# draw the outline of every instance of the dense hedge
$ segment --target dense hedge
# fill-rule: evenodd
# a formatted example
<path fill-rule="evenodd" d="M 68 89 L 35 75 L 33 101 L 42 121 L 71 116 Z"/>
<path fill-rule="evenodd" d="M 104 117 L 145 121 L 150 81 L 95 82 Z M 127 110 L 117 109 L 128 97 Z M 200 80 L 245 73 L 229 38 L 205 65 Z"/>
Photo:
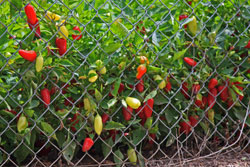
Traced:
<path fill-rule="evenodd" d="M 162 147 L 174 145 L 177 138 L 182 141 L 191 140 L 192 133 L 202 137 L 208 136 L 208 140 L 231 140 L 245 121 L 244 131 L 249 130 L 250 122 L 247 111 L 249 104 L 249 96 L 250 60 L 249 56 L 250 42 L 249 30 L 250 8 L 250 1 L 233 1 L 235 0 L 221 2 L 216 0 L 209 1 L 203 0 L 186 1 L 164 0 L 159 1 L 143 0 L 132 1 L 126 0 L 109 1 L 101 0 L 92 0 L 86 1 L 76 0 L 66 1 L 38 0 L 29 2 L 25 1 L 12 0 L 0 2 L 0 109 L 1 113 L 0 126 L 0 160 L 4 163 L 13 162 L 21 163 L 37 154 L 41 156 L 46 155 L 52 150 L 62 153 L 66 161 L 72 161 L 76 154 L 84 154 L 90 149 L 107 157 L 112 148 L 114 162 L 118 163 L 125 160 L 142 162 L 140 151 L 145 147 L 158 145 Z M 125 150 L 129 150 L 125 154 L 121 153 Z"/>

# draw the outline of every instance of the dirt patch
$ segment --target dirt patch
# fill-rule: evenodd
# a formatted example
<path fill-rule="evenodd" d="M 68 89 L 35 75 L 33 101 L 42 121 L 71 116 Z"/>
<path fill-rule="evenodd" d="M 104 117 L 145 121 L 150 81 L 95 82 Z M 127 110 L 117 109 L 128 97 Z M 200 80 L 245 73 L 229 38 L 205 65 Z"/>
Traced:
<path fill-rule="evenodd" d="M 250 167 L 250 154 L 246 153 L 229 152 L 223 154 L 211 156 L 205 158 L 199 157 L 201 158 L 185 159 L 176 159 L 171 162 L 172 161 L 162 159 L 158 160 L 153 160 L 148 162 L 147 166 L 150 167 L 173 167 L 171 166 L 178 167 Z"/>

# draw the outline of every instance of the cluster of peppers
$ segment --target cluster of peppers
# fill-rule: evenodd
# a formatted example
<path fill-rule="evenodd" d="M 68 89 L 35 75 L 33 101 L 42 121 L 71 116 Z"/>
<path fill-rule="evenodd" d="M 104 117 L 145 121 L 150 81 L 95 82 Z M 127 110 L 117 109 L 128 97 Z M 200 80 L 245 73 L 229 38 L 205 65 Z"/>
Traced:
<path fill-rule="evenodd" d="M 192 94 L 196 95 L 195 105 L 203 110 L 207 105 L 209 108 L 207 116 L 212 123 L 214 122 L 214 113 L 213 106 L 215 105 L 218 92 L 219 92 L 219 96 L 223 102 L 227 102 L 228 106 L 231 107 L 233 103 L 229 88 L 236 87 L 241 90 L 243 89 L 239 82 L 228 82 L 219 84 L 218 80 L 216 78 L 212 78 L 209 82 L 208 87 L 209 91 L 207 96 L 203 96 L 199 93 L 200 89 L 199 83 L 194 83 L 191 88 Z M 131 119 L 134 109 L 137 116 L 141 119 L 141 123 L 143 126 L 150 127 L 150 121 L 152 124 L 152 116 L 154 104 L 154 98 L 149 99 L 141 105 L 141 102 L 137 99 L 133 97 L 127 97 L 126 100 L 127 107 L 122 107 L 122 112 L 124 120 L 128 121 Z M 60 38 L 56 38 L 55 43 L 58 49 L 59 55 L 64 55 L 67 51 L 67 44 L 68 32 L 64 21 L 56 26 L 59 32 Z M 146 73 L 150 61 L 144 56 L 140 56 L 140 64 L 137 68 L 136 78 L 139 82 L 135 87 L 138 92 L 144 92 L 144 82 L 142 78 Z M 25 12 L 27 17 L 27 21 L 31 30 L 35 29 L 35 35 L 41 38 L 41 34 L 39 24 L 34 7 L 29 4 L 25 8 Z M 36 71 L 39 72 L 43 69 L 43 58 L 40 54 L 38 57 L 35 51 L 19 50 L 19 54 L 26 60 L 32 62 L 36 61 Z M 183 120 L 179 124 L 180 127 L 179 132 L 188 135 L 191 131 L 191 129 L 197 125 L 199 121 L 199 117 L 196 115 L 191 115 Z M 103 129 L 103 125 L 108 121 L 109 115 L 105 113 L 101 116 L 97 113 L 94 119 L 94 129 L 97 135 L 101 135 Z M 159 89 L 163 89 L 167 92 L 171 91 L 171 87 L 170 76 L 164 79 L 159 75 L 155 75 L 154 79 L 158 84 Z M 50 103 L 50 97 L 56 90 L 48 90 L 47 88 L 43 88 L 40 93 L 45 106 L 46 108 Z M 19 133 L 28 127 L 28 121 L 24 114 L 23 114 L 18 117 L 17 129 Z M 197 27 L 197 21 L 195 16 L 193 16 L 191 21 L 184 26 L 184 28 L 189 30 L 194 37 L 196 35 Z M 86 137 L 83 143 L 82 151 L 87 152 L 95 144 L 91 137 Z M 135 164 L 137 161 L 136 151 L 130 147 L 127 151 L 129 161 Z M 190 99 L 188 85 L 187 81 L 182 83 L 181 92 L 186 99 Z M 101 60 L 96 61 L 98 73 L 105 74 L 106 72 L 106 68 Z M 89 82 L 93 83 L 99 78 L 95 70 L 90 70 L 88 74 L 89 76 Z M 48 11 L 45 18 L 55 21 L 60 20 L 60 16 Z M 195 67 L 198 63 L 193 59 L 188 57 L 184 57 L 184 62 L 191 67 Z M 75 126 L 79 121 L 78 117 L 80 113 L 76 113 L 71 121 L 72 125 L 71 130 L 76 132 Z M 84 107 L 87 111 L 91 109 L 91 105 L 88 98 L 84 98 Z M 153 143 L 156 138 L 156 134 L 151 133 L 149 143 L 153 144 Z M 72 34 L 72 38 L 75 40 L 80 40 L 83 35 L 76 35 Z M 118 92 L 119 94 L 125 89 L 123 83 L 121 83 Z M 179 20 L 187 19 L 188 15 L 180 15 Z M 77 26 L 72 29 L 81 33 L 81 29 Z M 113 139 L 114 139 L 116 132 L 112 130 L 110 133 Z M 123 69 L 125 63 L 123 62 L 119 64 L 119 68 Z M 239 96 L 240 101 L 245 96 L 236 92 Z M 245 47 L 246 48 L 250 48 L 250 40 Z M 108 96 L 112 97 L 111 92 Z M 18 113 L 13 113 L 14 111 L 11 112 L 16 115 Z"/>
<path fill-rule="evenodd" d="M 195 105 L 200 108 L 203 109 L 207 106 L 209 109 L 206 114 L 211 123 L 214 123 L 214 112 L 213 108 L 216 102 L 216 98 L 219 93 L 220 100 L 226 103 L 227 103 L 229 109 L 233 105 L 233 101 L 231 93 L 229 89 L 234 90 L 235 93 L 239 96 L 239 100 L 242 101 L 244 97 L 244 94 L 238 92 L 233 89 L 234 86 L 238 88 L 241 92 L 244 88 L 242 87 L 240 82 L 230 82 L 229 78 L 226 82 L 223 82 L 219 85 L 217 78 L 213 78 L 209 81 L 208 85 L 208 89 L 209 91 L 207 95 L 208 96 L 203 96 L 199 93 L 200 87 L 201 86 L 197 83 L 192 84 L 192 88 L 191 92 L 196 96 L 195 102 Z M 191 131 L 191 127 L 193 127 L 198 123 L 199 119 L 200 118 L 196 115 L 192 115 L 187 119 L 183 121 L 180 122 L 180 132 L 184 132 L 187 136 Z M 190 99 L 188 85 L 185 81 L 182 85 L 181 93 L 183 94 L 186 99 Z"/>

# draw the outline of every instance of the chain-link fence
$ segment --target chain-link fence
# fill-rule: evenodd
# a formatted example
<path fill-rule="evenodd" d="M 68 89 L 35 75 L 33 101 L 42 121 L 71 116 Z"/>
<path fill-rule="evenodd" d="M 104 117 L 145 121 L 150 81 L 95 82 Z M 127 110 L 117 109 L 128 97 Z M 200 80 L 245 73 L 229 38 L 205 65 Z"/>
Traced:
<path fill-rule="evenodd" d="M 250 69 L 249 51 L 250 47 L 249 25 L 250 17 L 250 1 L 244 0 L 189 0 L 70 0 L 0 0 L 0 130 L 0 166 L 76 166 L 80 165 L 93 166 L 121 166 L 134 165 L 145 166 L 151 161 L 164 160 L 168 165 L 180 161 L 218 154 L 228 151 L 241 152 L 250 152 L 249 136 L 250 124 L 250 91 L 249 87 Z"/>

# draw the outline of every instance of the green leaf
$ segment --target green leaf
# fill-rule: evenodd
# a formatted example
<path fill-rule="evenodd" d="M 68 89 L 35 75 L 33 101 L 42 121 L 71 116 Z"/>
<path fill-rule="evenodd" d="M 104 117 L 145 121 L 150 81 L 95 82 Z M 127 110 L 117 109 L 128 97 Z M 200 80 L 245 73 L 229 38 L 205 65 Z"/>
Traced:
<path fill-rule="evenodd" d="M 0 110 L 0 114 L 1 116 L 4 115 L 8 116 L 12 118 L 16 117 L 15 116 L 14 114 L 5 110 Z"/>
<path fill-rule="evenodd" d="M 38 100 L 32 100 L 30 103 L 29 109 L 32 109 L 38 106 L 40 103 Z"/>
<path fill-rule="evenodd" d="M 19 14 L 17 13 L 22 9 L 23 5 L 22 7 L 23 3 L 23 0 L 11 0 L 10 3 L 10 15 L 11 17 L 15 15 L 15 14 Z"/>
<path fill-rule="evenodd" d="M 165 104 L 169 102 L 169 100 L 163 96 L 163 95 L 159 93 L 159 94 L 156 95 L 154 99 L 154 104 L 157 105 L 161 105 Z"/>
<path fill-rule="evenodd" d="M 118 50 L 122 45 L 123 44 L 117 43 L 110 43 L 108 46 L 104 47 L 104 51 L 109 54 L 110 54 Z"/>
<path fill-rule="evenodd" d="M 234 85 L 232 85 L 232 87 L 236 92 L 238 94 L 242 96 L 244 96 L 243 92 L 241 92 L 243 91 L 239 89 Z"/>
<path fill-rule="evenodd" d="M 237 98 L 237 96 L 235 92 L 232 88 L 227 89 L 229 90 L 230 94 L 232 97 L 233 102 L 235 102 Z"/>
<path fill-rule="evenodd" d="M 63 148 L 63 145 L 66 140 L 66 136 L 67 137 L 62 131 L 59 131 L 57 134 L 58 141 L 57 141 L 59 148 Z"/>
<path fill-rule="evenodd" d="M 139 154 L 137 154 L 137 155 L 139 163 L 139 166 L 141 167 L 145 167 L 145 160 L 141 153 L 141 149 Z"/>
<path fill-rule="evenodd" d="M 155 97 L 157 93 L 157 90 L 153 90 L 155 91 L 150 92 L 146 97 L 143 102 L 146 102 L 147 100 Z"/>
<path fill-rule="evenodd" d="M 156 32 L 155 30 L 152 36 L 152 40 L 153 44 L 154 44 L 158 47 L 160 47 L 159 42 L 159 40 L 157 36 Z"/>
<path fill-rule="evenodd" d="M 0 46 L 6 43 L 7 40 L 8 42 L 8 39 L 7 34 L 8 34 L 5 27 L 1 24 L 0 27 L 0 37 L 1 35 L 0 42 Z"/>
<path fill-rule="evenodd" d="M 55 130 L 54 129 L 51 125 L 46 122 L 41 122 L 41 124 L 43 131 L 45 131 L 46 134 L 50 136 Z M 58 140 L 55 133 L 52 135 L 52 139 L 53 138 L 56 140 Z"/>
<path fill-rule="evenodd" d="M 63 59 L 60 61 L 59 62 L 60 65 L 68 67 L 69 66 L 73 66 L 74 64 L 67 59 Z"/>
<path fill-rule="evenodd" d="M 182 27 L 192 21 L 193 21 L 193 17 L 185 19 L 182 21 L 180 21 L 181 25 L 180 26 Z"/>
<path fill-rule="evenodd" d="M 3 155 L 1 149 L 0 152 L 0 165 L 3 161 Z"/>
<path fill-rule="evenodd" d="M 28 145 L 32 144 L 30 143 L 31 137 L 31 133 L 28 132 L 30 132 L 30 128 L 26 128 L 24 133 L 25 135 L 24 140 L 25 138 L 25 140 Z"/>
<path fill-rule="evenodd" d="M 158 125 L 155 126 L 149 130 L 149 134 L 150 133 L 156 134 L 159 130 Z"/>
<path fill-rule="evenodd" d="M 99 89 L 95 89 L 95 97 L 98 102 L 101 101 L 102 97 L 102 94 L 97 90 Z"/>
<path fill-rule="evenodd" d="M 70 136 L 69 134 L 67 139 L 63 144 L 63 149 L 65 150 L 61 153 L 63 153 L 63 156 L 68 163 L 69 164 L 70 164 L 72 159 L 73 159 L 76 147 L 76 145 L 75 141 L 72 141 L 70 137 Z M 66 149 L 64 149 L 65 148 L 66 146 Z"/>
<path fill-rule="evenodd" d="M 121 80 L 119 77 L 117 80 L 116 78 L 116 81 L 114 85 L 114 89 L 112 90 L 111 94 L 116 97 L 117 94 L 120 86 Z"/>
<path fill-rule="evenodd" d="M 52 63 L 52 60 L 54 60 L 50 57 L 46 57 L 45 61 L 44 62 L 44 66 L 49 65 L 53 64 Z M 53 72 L 55 72 L 54 70 Z"/>
<path fill-rule="evenodd" d="M 140 141 L 141 143 L 141 141 L 144 137 L 146 134 L 146 133 L 145 129 L 140 127 L 140 128 L 137 129 L 133 131 L 132 135 L 133 134 L 132 138 L 133 138 L 132 144 L 133 143 L 135 145 L 137 145 Z"/>
<path fill-rule="evenodd" d="M 237 44 L 236 46 L 243 47 L 245 47 L 250 39 L 248 38 L 244 38 L 240 39 L 240 40 Z"/>
<path fill-rule="evenodd" d="M 244 121 L 245 117 L 247 117 L 246 122 L 248 125 L 249 127 L 250 125 L 250 117 L 248 117 L 247 113 L 246 115 L 246 110 L 241 110 L 243 109 L 237 110 L 234 108 L 234 113 L 237 118 L 242 122 Z"/>
<path fill-rule="evenodd" d="M 128 121 L 128 123 L 131 127 L 131 125 L 135 125 L 139 123 L 140 121 L 141 123 L 141 119 L 135 119 L 137 120 L 132 120 Z"/>
<path fill-rule="evenodd" d="M 108 79 L 105 84 L 105 86 L 113 83 L 117 78 L 108 78 Z"/>
<path fill-rule="evenodd" d="M 118 130 L 126 127 L 122 124 L 117 122 L 111 121 L 109 121 L 106 125 L 104 129 L 107 130 L 114 130 L 112 129 Z"/>
<path fill-rule="evenodd" d="M 112 138 L 111 137 L 107 140 L 108 141 L 104 143 L 103 141 L 102 143 L 101 147 L 102 145 L 103 156 L 106 157 L 110 152 L 114 143 L 113 142 Z"/>
<path fill-rule="evenodd" d="M 31 153 L 29 149 L 23 144 L 17 148 L 14 153 L 14 155 L 16 158 L 18 164 L 19 164 L 26 159 L 27 156 Z"/>
<path fill-rule="evenodd" d="M 115 21 L 111 26 L 111 28 L 110 28 L 113 33 L 115 34 L 121 39 L 125 38 L 129 32 L 127 28 L 125 27 L 127 26 L 125 26 L 121 23 L 119 21 Z"/>
<path fill-rule="evenodd" d="M 186 52 L 188 48 L 185 49 L 179 52 L 175 52 L 174 54 L 173 61 L 183 58 L 183 57 Z"/>
<path fill-rule="evenodd" d="M 118 99 L 114 98 L 110 100 L 109 100 L 107 104 L 108 105 L 108 109 L 115 105 L 117 101 L 117 100 Z"/>
<path fill-rule="evenodd" d="M 178 116 L 179 115 L 177 111 L 173 110 L 171 110 L 167 108 L 165 111 L 165 117 L 168 123 L 170 124 L 171 122 L 175 122 Z"/>
<path fill-rule="evenodd" d="M 104 109 L 109 109 L 108 104 L 107 106 L 108 100 L 105 99 L 101 101 L 101 107 Z"/>
<path fill-rule="evenodd" d="M 166 147 L 169 147 L 170 146 L 174 143 L 175 139 L 172 135 L 170 135 L 167 140 L 166 143 Z"/>
<path fill-rule="evenodd" d="M 27 109 L 23 111 L 26 113 L 24 114 L 27 114 L 30 118 L 33 117 L 34 112 L 36 111 L 33 110 Z"/>
<path fill-rule="evenodd" d="M 125 100 L 123 98 L 121 101 L 123 106 L 126 108 L 127 108 L 127 104 Z"/>
<path fill-rule="evenodd" d="M 116 163 L 116 167 L 120 167 L 123 161 L 124 157 L 121 151 L 119 149 L 115 151 L 114 154 L 114 162 Z"/>
<path fill-rule="evenodd" d="M 250 6 L 248 5 L 246 5 L 245 8 L 241 9 L 241 14 L 244 19 L 249 20 L 250 18 Z"/>

